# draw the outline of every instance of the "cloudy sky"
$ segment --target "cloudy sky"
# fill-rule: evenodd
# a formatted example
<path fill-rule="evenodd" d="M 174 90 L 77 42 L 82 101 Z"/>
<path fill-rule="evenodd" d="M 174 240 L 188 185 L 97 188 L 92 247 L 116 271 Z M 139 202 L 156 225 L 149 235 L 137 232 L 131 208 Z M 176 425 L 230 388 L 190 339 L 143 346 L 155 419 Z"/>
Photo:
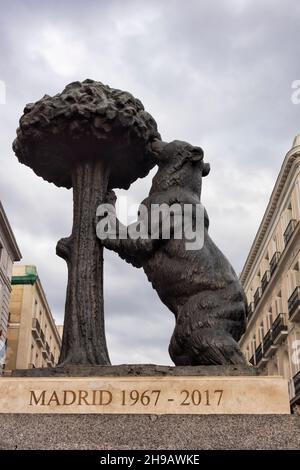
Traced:
<path fill-rule="evenodd" d="M 18 162 L 11 149 L 18 121 L 25 104 L 58 92 L 69 82 L 91 78 L 130 92 L 140 99 L 156 120 L 164 140 L 182 139 L 203 147 L 206 159 L 211 165 L 211 174 L 204 180 L 202 200 L 209 213 L 211 236 L 231 261 L 237 272 L 241 270 L 262 216 L 285 154 L 290 148 L 294 135 L 300 132 L 300 105 L 291 103 L 292 82 L 300 78 L 299 62 L 300 50 L 300 4 L 295 0 L 185 0 L 105 0 L 65 1 L 13 0 L 1 3 L 0 28 L 0 81 L 6 85 L 6 103 L 0 105 L 0 195 L 21 249 L 24 263 L 36 265 L 56 321 L 62 323 L 66 282 L 66 265 L 55 253 L 56 240 L 71 233 L 72 193 L 44 181 Z M 116 255 L 105 252 L 105 307 L 108 345 L 112 362 L 151 363 L 171 364 L 167 349 L 174 324 L 173 316 L 160 301 L 142 271 L 135 269 L 118 259 Z M 138 181 L 127 191 L 131 201 L 140 202 L 148 193 L 155 169 L 147 178 Z"/>

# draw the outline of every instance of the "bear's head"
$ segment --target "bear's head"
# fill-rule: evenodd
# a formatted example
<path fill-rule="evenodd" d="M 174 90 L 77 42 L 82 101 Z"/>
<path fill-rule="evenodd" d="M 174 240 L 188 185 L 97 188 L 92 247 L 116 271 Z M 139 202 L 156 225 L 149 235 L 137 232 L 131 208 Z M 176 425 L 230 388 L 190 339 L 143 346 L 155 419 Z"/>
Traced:
<path fill-rule="evenodd" d="M 209 175 L 210 167 L 208 163 L 204 163 L 203 159 L 204 155 L 203 150 L 199 147 L 193 146 L 186 142 L 176 140 L 170 143 L 158 142 L 153 145 L 155 152 L 155 160 L 159 168 L 157 173 L 153 181 L 155 185 L 165 189 L 176 186 L 198 193 L 200 196 L 202 183 L 202 177 Z"/>

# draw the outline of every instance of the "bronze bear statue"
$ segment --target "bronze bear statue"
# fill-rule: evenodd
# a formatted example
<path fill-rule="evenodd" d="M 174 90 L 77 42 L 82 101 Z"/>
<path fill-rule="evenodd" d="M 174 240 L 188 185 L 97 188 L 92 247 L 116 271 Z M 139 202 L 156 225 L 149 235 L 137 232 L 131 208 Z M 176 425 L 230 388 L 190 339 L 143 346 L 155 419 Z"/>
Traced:
<path fill-rule="evenodd" d="M 204 243 L 202 249 L 187 251 L 184 238 L 176 239 L 172 236 L 168 239 L 133 239 L 107 238 L 102 241 L 105 247 L 116 252 L 124 259 L 136 267 L 143 267 L 146 275 L 162 301 L 175 314 L 176 324 L 169 346 L 169 353 L 175 365 L 200 365 L 245 364 L 245 360 L 240 350 L 237 342 L 245 330 L 246 302 L 244 292 L 236 275 L 229 262 L 208 235 L 209 220 L 205 210 L 204 223 Z M 180 141 L 168 143 L 156 142 L 156 162 L 159 168 L 153 179 L 149 196 L 141 203 L 150 210 L 152 204 L 163 204 L 171 205 L 175 203 L 196 205 L 200 203 L 202 180 L 210 171 L 209 165 L 203 161 L 203 153 L 202 149 Z"/>

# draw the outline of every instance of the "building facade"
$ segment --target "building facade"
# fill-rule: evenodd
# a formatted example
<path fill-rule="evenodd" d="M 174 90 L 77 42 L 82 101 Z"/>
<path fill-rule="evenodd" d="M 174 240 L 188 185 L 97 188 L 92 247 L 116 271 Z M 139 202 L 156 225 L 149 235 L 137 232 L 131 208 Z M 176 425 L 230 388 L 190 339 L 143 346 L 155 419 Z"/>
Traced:
<path fill-rule="evenodd" d="M 0 200 L 0 374 L 1 376 L 1 371 L 6 359 L 8 318 L 9 316 L 9 304 L 11 292 L 11 279 L 13 263 L 21 259 L 21 254 L 17 244 L 15 238 L 8 220 Z"/>
<path fill-rule="evenodd" d="M 58 332 L 62 340 L 63 335 L 63 331 L 64 325 L 62 324 L 58 324 L 60 325 L 56 325 Z"/>
<path fill-rule="evenodd" d="M 35 266 L 25 265 L 18 265 L 13 268 L 12 285 L 12 291 L 10 303 L 10 311 L 8 331 L 7 338 L 8 336 L 7 361 L 5 367 L 6 370 L 50 367 L 56 365 L 58 361 L 61 347 L 61 339 L 57 329 L 41 283 Z"/>
<path fill-rule="evenodd" d="M 253 243 L 240 277 L 243 286 L 248 300 L 247 323 L 246 331 L 240 341 L 241 348 L 249 362 L 256 366 L 262 375 L 280 375 L 289 380 L 289 390 L 292 405 L 300 403 L 300 134 L 294 140 L 293 146 L 286 156 L 283 163 L 263 218 Z"/>

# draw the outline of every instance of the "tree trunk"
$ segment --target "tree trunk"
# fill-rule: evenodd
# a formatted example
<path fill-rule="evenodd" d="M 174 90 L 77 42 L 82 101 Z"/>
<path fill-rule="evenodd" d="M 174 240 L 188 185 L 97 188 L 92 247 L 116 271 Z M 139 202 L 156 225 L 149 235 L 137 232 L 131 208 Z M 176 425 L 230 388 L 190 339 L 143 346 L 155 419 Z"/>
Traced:
<path fill-rule="evenodd" d="M 96 159 L 78 166 L 72 172 L 73 195 L 73 225 L 71 237 L 60 239 L 57 245 L 57 255 L 66 260 L 68 267 L 68 282 L 66 298 L 64 326 L 61 353 L 58 365 L 71 364 L 95 364 L 106 365 L 110 364 L 106 343 L 104 321 L 103 294 L 103 250 L 96 235 L 96 207 L 105 200 L 108 180 L 108 170 L 104 163 Z"/>

